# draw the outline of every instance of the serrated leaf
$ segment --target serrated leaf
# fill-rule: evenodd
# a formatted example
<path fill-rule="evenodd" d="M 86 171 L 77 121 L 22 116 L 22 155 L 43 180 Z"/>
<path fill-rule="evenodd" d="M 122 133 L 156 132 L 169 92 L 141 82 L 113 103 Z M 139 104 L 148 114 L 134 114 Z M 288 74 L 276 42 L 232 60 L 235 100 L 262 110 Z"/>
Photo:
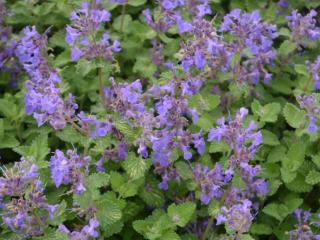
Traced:
<path fill-rule="evenodd" d="M 128 4 L 132 6 L 136 6 L 134 7 L 140 6 L 145 4 L 147 0 L 128 0 Z"/>
<path fill-rule="evenodd" d="M 121 32 L 129 33 L 131 30 L 131 28 L 129 26 L 132 21 L 132 17 L 130 15 L 124 14 L 126 15 L 121 15 L 115 18 L 114 22 L 113 23 L 113 28 L 118 31 Z"/>
<path fill-rule="evenodd" d="M 314 185 L 320 182 L 320 172 L 315 170 L 311 170 L 306 177 L 306 183 L 311 184 L 309 185 Z"/>
<path fill-rule="evenodd" d="M 189 165 L 184 161 L 179 161 L 175 163 L 175 166 L 180 177 L 185 180 L 190 179 L 194 178 L 193 177 L 193 174 L 191 170 Z"/>
<path fill-rule="evenodd" d="M 303 176 L 300 174 L 298 174 L 296 178 L 292 181 L 288 183 L 286 183 L 286 187 L 290 190 L 294 192 L 300 193 L 309 192 L 312 190 L 312 185 L 306 183 L 304 176 Z"/>
<path fill-rule="evenodd" d="M 316 155 L 312 156 L 312 161 L 315 165 L 316 163 L 316 165 L 320 170 L 320 155 Z"/>
<path fill-rule="evenodd" d="M 135 156 L 135 154 L 129 154 L 127 158 L 122 164 L 125 170 L 130 177 L 135 180 L 136 179 L 143 177 L 148 168 L 147 160 L 140 157 Z"/>
<path fill-rule="evenodd" d="M 39 168 L 45 168 L 49 165 L 47 161 L 45 161 L 45 157 L 49 154 L 50 150 L 48 146 L 48 138 L 47 134 L 42 134 L 38 136 L 29 144 L 31 145 L 21 146 L 14 148 L 14 151 L 25 157 L 29 158 L 33 158 L 35 162 Z"/>
<path fill-rule="evenodd" d="M 5 148 L 14 148 L 18 146 L 19 146 L 20 143 L 19 142 L 15 137 L 13 134 L 4 134 L 4 135 L 0 140 L 0 149 Z"/>
<path fill-rule="evenodd" d="M 15 118 L 18 114 L 18 109 L 16 104 L 12 103 L 12 102 L 5 99 L 0 99 L 0 113 L 4 114 L 2 115 L 11 119 L 15 119 Z"/>
<path fill-rule="evenodd" d="M 280 144 L 280 143 L 277 136 L 273 133 L 267 130 L 264 129 L 260 132 L 262 132 L 263 140 L 263 144 L 269 145 L 272 146 L 276 146 Z"/>
<path fill-rule="evenodd" d="M 96 208 L 97 210 L 96 215 L 100 223 L 103 227 L 108 228 L 108 226 L 116 222 L 121 219 L 122 215 L 121 209 L 118 206 L 108 199 L 101 197 L 100 201 L 96 202 Z"/>
<path fill-rule="evenodd" d="M 250 232 L 257 235 L 268 235 L 272 233 L 272 228 L 267 225 L 263 224 L 254 223 L 251 227 Z"/>
<path fill-rule="evenodd" d="M 171 204 L 168 209 L 168 214 L 171 219 L 172 222 L 177 225 L 181 227 L 184 227 L 190 220 L 196 208 L 196 207 L 195 203 L 190 202 L 186 202 L 178 205 L 172 204 Z"/>
<path fill-rule="evenodd" d="M 264 207 L 262 211 L 266 214 L 275 218 L 279 221 L 281 222 L 289 213 L 288 209 L 285 204 L 281 204 L 271 203 Z"/>
<path fill-rule="evenodd" d="M 296 128 L 300 128 L 302 125 L 304 121 L 305 117 L 305 112 L 302 110 L 301 110 L 294 105 L 290 103 L 287 103 L 284 108 L 283 111 L 284 116 L 287 122 L 291 127 Z"/>
<path fill-rule="evenodd" d="M 54 216 L 54 220 L 50 221 L 50 224 L 54 226 L 58 226 L 60 224 L 65 221 L 66 217 L 65 214 L 66 216 L 66 207 L 67 205 L 64 199 L 59 205 L 58 209 L 56 211 Z"/>
<path fill-rule="evenodd" d="M 67 142 L 73 144 L 79 143 L 80 144 L 83 146 L 87 143 L 88 143 L 89 140 L 80 133 L 75 130 L 75 129 L 70 126 L 67 126 L 67 127 L 60 131 L 56 132 L 56 136 L 60 138 L 62 141 Z"/>
<path fill-rule="evenodd" d="M 291 171 L 292 172 L 297 171 L 299 167 L 303 164 L 305 157 L 305 144 L 304 146 L 303 142 L 300 141 L 298 142 L 293 144 L 289 149 L 286 156 L 283 160 L 282 162 L 282 166 L 287 170 Z"/>
<path fill-rule="evenodd" d="M 87 181 L 88 183 L 87 185 L 91 188 L 99 188 L 105 186 L 107 186 L 109 183 L 110 177 L 111 176 L 106 173 L 102 172 L 98 172 L 100 173 L 96 173 L 92 174 L 89 176 Z"/>
<path fill-rule="evenodd" d="M 291 53 L 296 49 L 296 44 L 291 42 L 287 40 L 283 42 L 280 46 L 278 50 L 278 53 L 283 56 L 286 56 Z"/>
<path fill-rule="evenodd" d="M 279 103 L 270 103 L 262 107 L 258 110 L 258 114 L 262 121 L 267 122 L 276 122 L 279 114 L 281 110 L 281 107 Z"/>

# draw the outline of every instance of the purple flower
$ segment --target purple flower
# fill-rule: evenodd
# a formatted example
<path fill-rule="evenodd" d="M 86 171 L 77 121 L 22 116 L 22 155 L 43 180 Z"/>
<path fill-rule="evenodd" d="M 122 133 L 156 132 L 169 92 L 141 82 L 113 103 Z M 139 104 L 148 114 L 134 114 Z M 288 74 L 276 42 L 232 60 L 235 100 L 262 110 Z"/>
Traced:
<path fill-rule="evenodd" d="M 68 44 L 72 47 L 71 52 L 71 60 L 76 61 L 83 57 L 89 60 L 101 57 L 109 61 L 113 59 L 113 54 L 121 50 L 119 41 L 111 41 L 108 34 L 104 33 L 100 39 L 96 39 L 99 35 L 99 32 L 102 28 L 102 24 L 110 21 L 111 14 L 107 10 L 103 9 L 100 1 L 95 1 L 93 5 L 87 2 L 83 3 L 81 8 L 71 13 L 70 18 L 72 21 L 72 25 L 66 27 L 66 36 L 65 38 Z M 121 3 L 125 3 L 123 0 Z"/>
<path fill-rule="evenodd" d="M 242 233 L 248 232 L 252 223 L 254 217 L 252 213 L 251 212 L 252 207 L 252 203 L 250 200 L 246 199 L 241 202 L 241 203 L 233 205 L 230 208 L 224 207 L 221 208 L 221 212 L 219 216 L 218 217 L 218 223 L 220 224 L 225 223 L 232 229 L 236 231 L 241 234 Z"/>
<path fill-rule="evenodd" d="M 273 41 L 278 35 L 276 26 L 263 22 L 258 11 L 254 11 L 251 13 L 241 13 L 241 9 L 236 9 L 224 16 L 224 19 L 220 27 L 220 31 L 224 33 L 228 33 L 233 36 L 232 41 L 226 44 L 230 54 L 233 55 L 240 52 L 242 60 L 235 65 L 233 70 L 234 76 L 236 81 L 242 84 L 246 84 L 250 83 L 257 84 L 262 76 L 264 77 L 264 82 L 267 83 L 271 80 L 271 74 L 267 72 L 265 65 L 271 64 L 277 53 L 272 48 Z M 246 52 L 248 48 L 250 51 L 250 56 Z"/>
<path fill-rule="evenodd" d="M 0 177 L 0 187 L 2 190 L 0 193 L 0 198 L 1 212 L 3 223 L 14 232 L 24 237 L 33 237 L 42 235 L 44 230 L 48 225 L 49 219 L 53 220 L 56 211 L 59 205 L 49 205 L 43 192 L 44 188 L 41 181 L 40 181 L 37 167 L 31 163 L 31 161 L 22 158 L 21 161 L 16 163 L 11 169 L 7 169 L 2 172 L 4 177 Z M 41 224 L 39 224 L 39 217 L 41 220 Z"/>
<path fill-rule="evenodd" d="M 290 29 L 292 32 L 292 40 L 297 43 L 306 46 L 308 40 L 311 41 L 316 41 L 320 39 L 320 29 L 317 25 L 317 21 L 315 17 L 317 16 L 317 12 L 315 10 L 311 10 L 306 16 L 302 16 L 298 11 L 299 10 L 293 10 L 291 16 L 286 17 L 288 21 L 288 25 Z"/>
<path fill-rule="evenodd" d="M 296 209 L 294 212 L 295 217 L 297 222 L 294 229 L 288 232 L 289 236 L 290 236 L 290 240 L 299 239 L 314 239 L 316 240 L 320 238 L 320 235 L 314 233 L 311 228 L 311 225 L 315 225 L 315 226 L 319 227 L 319 223 L 317 222 L 311 222 L 310 219 L 312 215 L 310 211 L 304 211 L 301 209 Z"/>
<path fill-rule="evenodd" d="M 51 173 L 51 177 L 57 188 L 62 184 L 72 184 L 73 190 L 76 194 L 82 194 L 86 190 L 84 184 L 84 173 L 80 170 L 84 170 L 86 174 L 88 171 L 88 165 L 91 157 L 85 157 L 79 156 L 75 150 L 67 150 L 67 157 L 61 150 L 56 150 L 54 156 L 51 157 L 50 162 Z"/>
<path fill-rule="evenodd" d="M 99 237 L 99 233 L 97 230 L 100 224 L 98 220 L 94 218 L 92 218 L 91 220 L 90 218 L 89 224 L 84 226 L 81 231 L 73 231 L 71 232 L 65 225 L 61 224 L 59 225 L 58 230 L 62 233 L 63 233 L 67 234 L 70 240 L 87 240 L 91 239 L 90 237 L 94 238 L 98 238 Z"/>
<path fill-rule="evenodd" d="M 223 194 L 223 187 L 227 185 L 231 179 L 230 174 L 232 175 L 232 170 L 226 171 L 224 172 L 221 165 L 217 163 L 213 169 L 209 169 L 208 167 L 202 166 L 198 164 L 193 171 L 195 180 L 200 186 L 201 188 L 201 195 L 200 199 L 203 204 L 209 204 L 212 199 L 215 198 L 221 198 Z"/>
<path fill-rule="evenodd" d="M 301 108 L 304 108 L 307 112 L 306 116 L 309 120 L 308 128 L 307 128 L 310 133 L 316 133 L 318 130 L 318 125 L 317 123 L 319 119 L 320 110 L 319 103 L 317 100 L 317 97 L 315 93 L 312 94 L 308 96 L 297 96 L 296 98 Z"/>

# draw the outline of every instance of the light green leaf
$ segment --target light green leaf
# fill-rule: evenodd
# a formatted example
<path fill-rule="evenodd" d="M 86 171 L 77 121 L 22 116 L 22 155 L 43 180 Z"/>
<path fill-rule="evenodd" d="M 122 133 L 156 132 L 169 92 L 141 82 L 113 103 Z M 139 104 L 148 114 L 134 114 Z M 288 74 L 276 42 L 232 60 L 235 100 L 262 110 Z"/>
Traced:
<path fill-rule="evenodd" d="M 260 131 L 262 132 L 263 140 L 263 144 L 269 145 L 272 146 L 276 146 L 280 144 L 280 143 L 277 136 L 273 133 L 267 130 L 262 129 L 264 130 Z"/>
<path fill-rule="evenodd" d="M 126 15 L 121 15 L 115 18 L 114 22 L 113 23 L 113 28 L 118 31 L 127 33 L 131 32 L 131 28 L 129 27 L 131 22 L 132 22 L 132 17 L 130 15 L 124 14 Z"/>
<path fill-rule="evenodd" d="M 190 220 L 196 208 L 196 207 L 195 203 L 190 202 L 186 202 L 178 205 L 172 204 L 171 204 L 168 209 L 168 214 L 171 219 L 172 222 L 177 225 L 181 227 L 184 227 Z"/>
<path fill-rule="evenodd" d="M 294 105 L 290 103 L 287 103 L 284 108 L 283 111 L 284 116 L 287 122 L 291 127 L 296 128 L 300 128 L 304 122 L 305 116 L 305 112 L 302 110 L 301 110 Z"/>
<path fill-rule="evenodd" d="M 134 156 L 136 155 L 132 153 L 131 155 L 130 153 L 125 161 L 123 161 L 122 165 L 129 176 L 133 179 L 137 179 L 143 177 L 149 166 L 148 165 L 150 164 L 147 164 L 147 160 L 140 157 Z"/>
<path fill-rule="evenodd" d="M 287 40 L 283 42 L 280 46 L 278 50 L 279 55 L 284 56 L 286 56 L 291 53 L 296 49 L 296 44 L 291 42 Z"/>
<path fill-rule="evenodd" d="M 314 185 L 319 183 L 320 181 L 320 172 L 315 170 L 311 170 L 306 177 L 306 183 L 311 184 L 309 185 Z"/>

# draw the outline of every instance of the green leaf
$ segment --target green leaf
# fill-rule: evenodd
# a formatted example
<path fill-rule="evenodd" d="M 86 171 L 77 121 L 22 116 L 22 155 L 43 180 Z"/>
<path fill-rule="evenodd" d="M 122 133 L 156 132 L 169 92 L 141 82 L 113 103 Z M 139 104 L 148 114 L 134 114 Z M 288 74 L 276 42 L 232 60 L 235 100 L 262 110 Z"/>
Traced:
<path fill-rule="evenodd" d="M 54 220 L 50 221 L 50 224 L 56 226 L 57 226 L 63 222 L 64 222 L 66 218 L 65 214 L 66 216 L 66 209 L 67 205 L 64 199 L 59 205 L 58 209 L 56 211 L 54 216 Z"/>
<path fill-rule="evenodd" d="M 303 164 L 305 157 L 305 146 L 302 141 L 297 141 L 299 142 L 294 143 L 289 149 L 286 156 L 283 160 L 282 162 L 282 166 L 286 169 L 292 172 L 297 171 L 302 164 Z"/>
<path fill-rule="evenodd" d="M 3 137 L 4 135 L 4 120 L 2 119 L 0 119 L 0 142 Z"/>
<path fill-rule="evenodd" d="M 147 160 L 140 157 L 135 156 L 135 154 L 134 153 L 130 153 L 127 158 L 122 164 L 125 170 L 129 176 L 133 179 L 137 179 L 143 177 L 148 168 Z"/>
<path fill-rule="evenodd" d="M 296 64 L 294 67 L 296 72 L 300 74 L 305 76 L 309 76 L 309 72 L 307 66 L 302 64 Z"/>
<path fill-rule="evenodd" d="M 287 40 L 283 42 L 280 46 L 278 50 L 279 55 L 284 56 L 286 56 L 291 53 L 296 49 L 296 44 L 291 42 Z"/>
<path fill-rule="evenodd" d="M 1 112 L 4 116 L 9 118 L 10 119 L 16 119 L 16 117 L 18 114 L 18 110 L 17 105 L 5 99 L 0 99 L 0 114 Z"/>
<path fill-rule="evenodd" d="M 137 7 L 138 6 L 144 5 L 145 4 L 147 0 L 129 0 L 128 3 L 129 5 Z"/>
<path fill-rule="evenodd" d="M 131 30 L 131 28 L 129 26 L 132 21 L 132 17 L 130 15 L 124 14 L 126 15 L 121 15 L 115 18 L 114 22 L 113 23 L 113 28 L 118 31 L 121 32 L 129 33 Z"/>
<path fill-rule="evenodd" d="M 164 203 L 164 195 L 163 191 L 159 189 L 157 182 L 153 179 L 148 179 L 147 177 L 146 183 L 147 181 L 146 187 L 141 188 L 140 192 L 139 193 L 139 197 L 149 206 L 159 207 L 163 205 Z"/>
<path fill-rule="evenodd" d="M 281 110 L 281 105 L 278 103 L 270 103 L 264 106 L 261 106 L 259 102 L 255 100 L 252 104 L 251 107 L 255 115 L 258 115 L 262 121 L 267 122 L 276 122 L 279 114 Z"/>
<path fill-rule="evenodd" d="M 263 224 L 254 223 L 251 227 L 250 232 L 257 235 L 267 235 L 272 234 L 272 228 L 267 225 Z"/>
<path fill-rule="evenodd" d="M 285 204 L 281 204 L 271 203 L 264 207 L 262 211 L 266 214 L 275 218 L 279 221 L 281 222 L 289 213 L 289 211 Z"/>
<path fill-rule="evenodd" d="M 177 161 L 179 162 L 175 162 L 175 166 L 177 170 L 180 177 L 185 180 L 190 179 L 194 178 L 193 177 L 193 174 L 189 165 L 184 161 Z"/>
<path fill-rule="evenodd" d="M 18 146 L 19 146 L 20 143 L 19 142 L 15 137 L 13 134 L 4 134 L 4 135 L 0 140 L 0 149 L 5 148 L 14 148 Z"/>
<path fill-rule="evenodd" d="M 320 181 L 320 172 L 315 170 L 311 170 L 306 177 L 306 183 L 311 184 L 309 185 L 314 185 L 319 183 Z"/>
<path fill-rule="evenodd" d="M 241 236 L 241 240 L 254 240 L 254 239 L 251 235 L 247 234 L 244 234 Z"/>
<path fill-rule="evenodd" d="M 317 168 L 319 168 L 320 170 L 320 154 L 312 156 L 312 161 L 315 165 L 316 163 Z"/>
<path fill-rule="evenodd" d="M 89 186 L 91 188 L 101 188 L 99 187 L 107 186 L 109 183 L 110 177 L 111 176 L 106 173 L 102 172 L 97 172 L 99 173 L 94 173 L 89 176 L 87 180 L 87 186 Z"/>
<path fill-rule="evenodd" d="M 195 108 L 201 110 L 209 111 L 213 110 L 219 105 L 220 101 L 220 96 L 216 95 L 210 95 L 206 94 L 204 97 L 202 94 L 196 94 L 191 97 L 190 97 L 188 101 L 189 105 L 191 108 Z"/>
<path fill-rule="evenodd" d="M 296 178 L 292 181 L 288 183 L 286 183 L 286 187 L 290 190 L 294 192 L 301 193 L 310 192 L 312 189 L 312 185 L 306 183 L 305 177 L 303 175 L 299 174 L 298 174 Z"/>
<path fill-rule="evenodd" d="M 294 105 L 290 103 L 287 103 L 284 108 L 283 111 L 284 116 L 287 122 L 291 127 L 296 128 L 300 128 L 304 122 L 305 116 L 305 112 L 302 110 L 301 110 Z"/>
<path fill-rule="evenodd" d="M 276 146 L 280 144 L 280 143 L 276 135 L 273 133 L 267 130 L 262 129 L 264 130 L 260 131 L 262 132 L 263 140 L 263 144 L 269 145 L 272 146 Z"/>
<path fill-rule="evenodd" d="M 74 144 L 78 143 L 84 146 L 90 142 L 87 138 L 70 126 L 67 126 L 62 130 L 55 133 L 57 137 L 61 139 L 63 141 L 69 143 Z"/>
<path fill-rule="evenodd" d="M 96 215 L 100 223 L 104 228 L 108 228 L 108 226 L 116 222 L 122 218 L 122 213 L 120 208 L 113 202 L 108 199 L 107 199 L 102 196 L 100 200 L 96 204 L 96 208 L 97 210 Z"/>
<path fill-rule="evenodd" d="M 41 134 L 32 141 L 30 145 L 24 146 L 20 146 L 13 149 L 16 152 L 25 157 L 30 158 L 34 158 L 35 163 L 36 163 L 39 168 L 44 168 L 48 166 L 48 162 L 44 160 L 49 153 L 50 149 L 48 146 L 48 135 L 46 134 Z"/>
<path fill-rule="evenodd" d="M 186 202 L 178 205 L 172 204 L 171 204 L 168 209 L 168 214 L 171 219 L 172 222 L 177 225 L 181 227 L 184 227 L 190 220 L 192 216 L 195 211 L 196 207 L 195 203 L 190 202 Z"/>

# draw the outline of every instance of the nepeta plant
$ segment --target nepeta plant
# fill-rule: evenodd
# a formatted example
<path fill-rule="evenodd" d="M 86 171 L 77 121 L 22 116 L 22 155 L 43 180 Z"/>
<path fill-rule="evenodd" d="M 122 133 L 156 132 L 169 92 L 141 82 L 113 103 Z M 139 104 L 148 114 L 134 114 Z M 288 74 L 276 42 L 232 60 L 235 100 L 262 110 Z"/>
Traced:
<path fill-rule="evenodd" d="M 258 239 L 275 239 L 286 240 L 319 239 L 319 208 L 320 158 L 319 145 L 320 99 L 319 12 L 320 4 L 316 1 L 245 1 L 171 0 L 147 1 L 141 0 L 39 1 L 0 1 L 0 155 L 1 159 L 0 192 L 0 239 L 71 239 L 75 240 L 106 239 L 192 240 L 227 239 L 243 240 Z"/>

